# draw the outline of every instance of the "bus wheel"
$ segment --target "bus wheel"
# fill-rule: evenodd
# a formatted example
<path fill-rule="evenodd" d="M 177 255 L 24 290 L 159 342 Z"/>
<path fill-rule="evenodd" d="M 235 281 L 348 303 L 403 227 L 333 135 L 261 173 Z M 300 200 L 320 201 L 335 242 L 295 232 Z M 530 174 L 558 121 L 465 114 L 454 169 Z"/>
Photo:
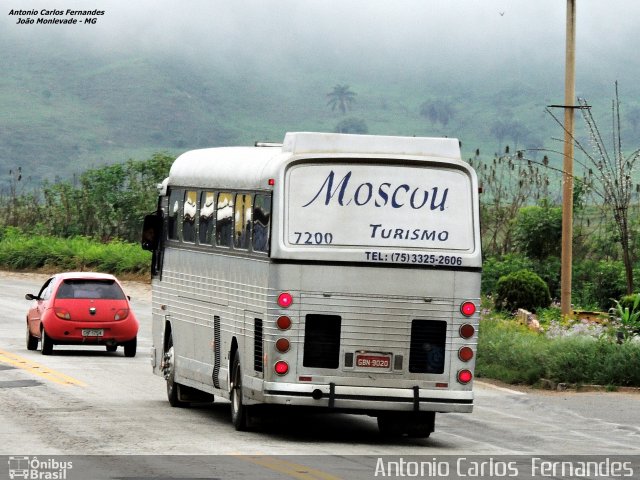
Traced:
<path fill-rule="evenodd" d="M 428 438 L 434 430 L 435 420 L 435 412 L 421 412 L 417 418 L 411 418 L 408 424 L 407 433 L 409 437 L 416 438 Z"/>
<path fill-rule="evenodd" d="M 168 401 L 172 407 L 184 407 L 189 405 L 188 402 L 181 401 L 179 397 L 179 384 L 174 381 L 175 374 L 174 348 L 171 333 L 167 343 L 167 350 L 164 355 L 162 368 L 166 382 Z"/>
<path fill-rule="evenodd" d="M 389 413 L 379 414 L 377 418 L 378 428 L 381 435 L 390 438 L 399 437 L 403 435 L 406 423 L 400 414 Z"/>
<path fill-rule="evenodd" d="M 414 438 L 428 438 L 434 430 L 435 418 L 435 412 L 389 412 L 378 415 L 378 427 L 381 434 L 386 437 L 399 437 L 405 435 Z"/>
<path fill-rule="evenodd" d="M 230 395 L 231 407 L 231 412 L 232 422 L 236 430 L 243 431 L 248 429 L 249 421 L 249 408 L 243 404 L 242 397 L 242 374 L 240 361 L 238 352 L 235 354 L 232 369 L 232 379 Z"/>

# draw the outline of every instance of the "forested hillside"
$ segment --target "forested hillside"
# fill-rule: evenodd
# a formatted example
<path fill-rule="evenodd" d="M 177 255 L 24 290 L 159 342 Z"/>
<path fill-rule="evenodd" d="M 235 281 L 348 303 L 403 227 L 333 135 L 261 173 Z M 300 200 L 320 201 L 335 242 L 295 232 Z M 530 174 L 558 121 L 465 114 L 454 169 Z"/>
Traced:
<path fill-rule="evenodd" d="M 329 63 L 329 58 L 307 58 L 278 63 L 244 58 L 199 57 L 170 53 L 112 52 L 78 46 L 64 48 L 42 40 L 27 42 L 1 33 L 3 73 L 0 78 L 0 182 L 8 186 L 10 172 L 21 168 L 23 178 L 35 186 L 43 179 L 68 178 L 89 168 L 134 158 L 146 158 L 154 152 L 178 153 L 197 147 L 251 143 L 257 140 L 280 141 L 286 131 L 304 130 L 362 132 L 377 134 L 450 136 L 462 140 L 464 156 L 471 156 L 478 147 L 488 159 L 508 145 L 514 148 L 554 147 L 552 137 L 560 137 L 562 132 L 545 111 L 545 105 L 563 102 L 563 73 L 561 60 L 544 70 L 532 59 L 506 59 L 515 62 L 507 68 L 490 66 L 472 67 L 430 64 L 428 52 L 409 66 L 391 57 L 365 60 L 354 58 L 351 50 L 339 62 Z M 602 70 L 579 69 L 579 91 L 607 118 L 615 79 Z M 621 84 L 624 135 L 637 137 L 640 114 L 637 85 Z M 345 88 L 354 95 L 347 108 L 337 108 L 330 95 L 337 88 Z M 560 160 L 551 156 L 552 165 Z"/>

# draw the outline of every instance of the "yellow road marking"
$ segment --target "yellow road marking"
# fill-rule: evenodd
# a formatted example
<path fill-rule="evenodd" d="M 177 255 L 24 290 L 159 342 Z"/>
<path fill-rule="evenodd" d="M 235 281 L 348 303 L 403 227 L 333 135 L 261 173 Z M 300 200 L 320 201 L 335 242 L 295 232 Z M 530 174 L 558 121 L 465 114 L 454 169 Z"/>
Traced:
<path fill-rule="evenodd" d="M 247 461 L 300 480 L 342 480 L 342 479 L 329 473 L 314 469 L 307 466 L 295 463 L 276 457 L 260 455 L 261 456 L 247 455 L 234 455 L 238 458 Z"/>
<path fill-rule="evenodd" d="M 62 385 L 67 385 L 86 386 L 86 384 L 81 381 L 45 366 L 29 360 L 18 355 L 8 352 L 0 350 L 0 362 L 11 365 L 24 370 L 52 382 Z"/>

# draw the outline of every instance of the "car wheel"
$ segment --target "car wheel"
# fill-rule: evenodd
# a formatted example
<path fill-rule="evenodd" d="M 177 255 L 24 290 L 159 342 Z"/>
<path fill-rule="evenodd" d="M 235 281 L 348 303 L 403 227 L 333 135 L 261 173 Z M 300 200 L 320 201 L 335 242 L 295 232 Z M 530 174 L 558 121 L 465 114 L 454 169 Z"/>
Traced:
<path fill-rule="evenodd" d="M 135 357 L 137 348 L 137 337 L 134 337 L 133 339 L 129 341 L 124 343 L 124 353 L 125 357 Z"/>
<path fill-rule="evenodd" d="M 167 395 L 169 403 L 173 407 L 183 407 L 190 406 L 188 402 L 180 401 L 178 393 L 179 385 L 174 381 L 175 375 L 174 350 L 172 336 L 170 333 L 167 344 L 167 349 L 164 355 L 162 367 L 163 373 L 166 380 Z"/>
<path fill-rule="evenodd" d="M 29 328 L 28 324 L 27 326 L 26 331 L 26 346 L 28 350 L 36 350 L 38 345 L 39 339 L 31 334 Z"/>
<path fill-rule="evenodd" d="M 42 328 L 41 335 L 41 351 L 42 355 L 51 355 L 53 351 L 53 344 L 52 340 L 48 337 L 44 328 Z"/>
<path fill-rule="evenodd" d="M 118 347 L 117 345 L 106 345 L 106 351 L 109 352 L 116 352 Z"/>
<path fill-rule="evenodd" d="M 232 372 L 232 379 L 230 395 L 231 407 L 231 412 L 232 422 L 236 430 L 243 431 L 248 429 L 250 417 L 249 407 L 243 404 L 242 396 L 242 371 L 239 357 L 239 353 L 236 352 L 233 363 Z"/>

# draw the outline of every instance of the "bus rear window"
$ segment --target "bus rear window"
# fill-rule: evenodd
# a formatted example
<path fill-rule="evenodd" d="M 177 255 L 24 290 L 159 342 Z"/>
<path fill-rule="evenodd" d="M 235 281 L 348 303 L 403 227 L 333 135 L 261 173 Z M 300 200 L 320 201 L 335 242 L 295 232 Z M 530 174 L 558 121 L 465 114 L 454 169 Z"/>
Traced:
<path fill-rule="evenodd" d="M 325 163 L 321 164 L 300 164 L 290 168 L 286 177 L 287 207 L 286 239 L 291 246 L 388 247 L 404 248 L 413 247 L 424 249 L 466 252 L 474 250 L 474 227 L 472 185 L 471 178 L 464 170 L 449 167 L 429 166 Z"/>

